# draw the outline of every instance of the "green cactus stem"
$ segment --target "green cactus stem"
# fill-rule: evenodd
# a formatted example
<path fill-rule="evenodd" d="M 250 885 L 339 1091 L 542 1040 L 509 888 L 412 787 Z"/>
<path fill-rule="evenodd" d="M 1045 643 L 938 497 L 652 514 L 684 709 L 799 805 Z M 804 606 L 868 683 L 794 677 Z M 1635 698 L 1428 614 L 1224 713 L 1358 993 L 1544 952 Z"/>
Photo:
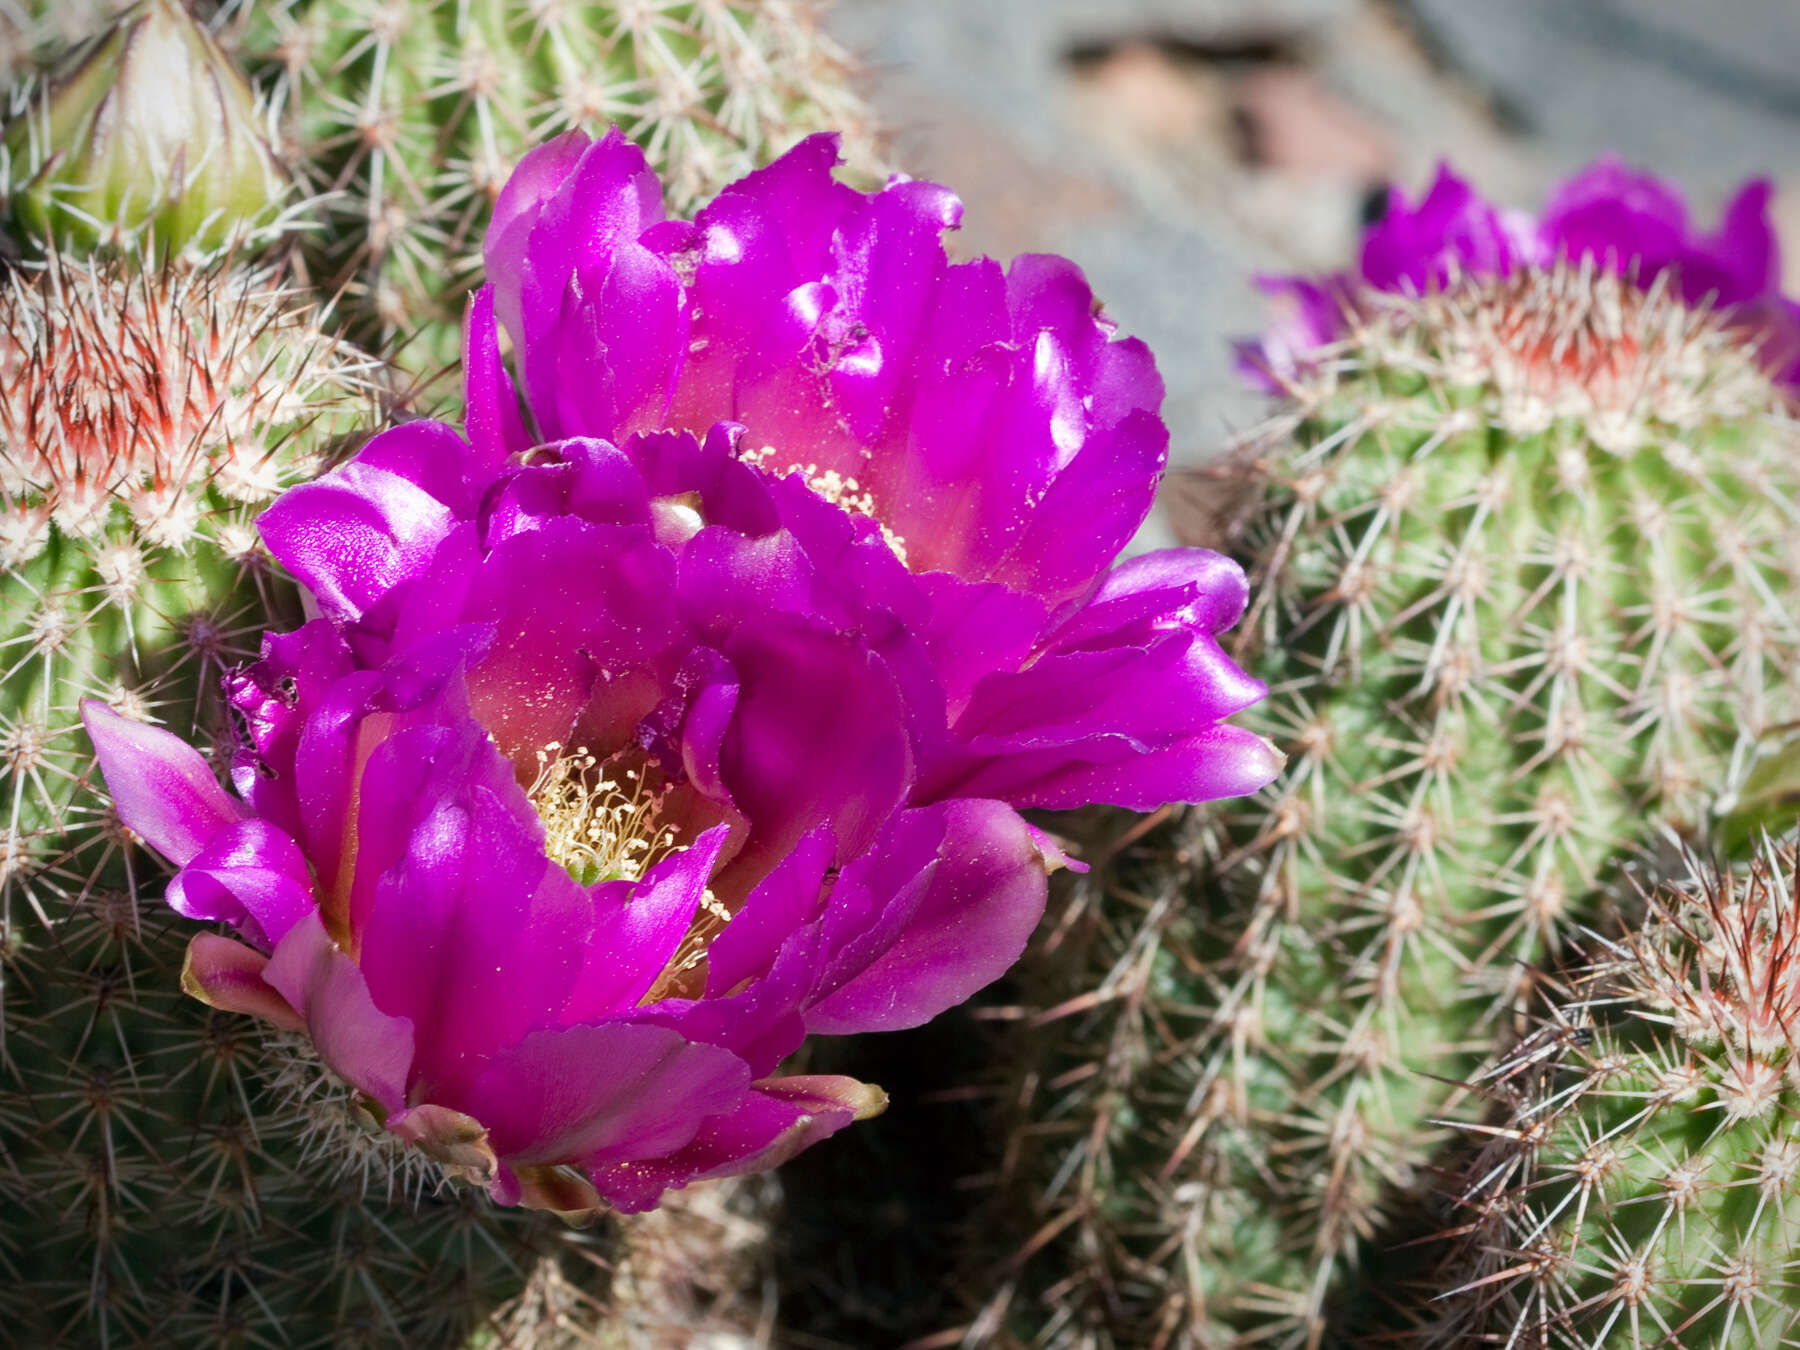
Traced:
<path fill-rule="evenodd" d="M 1653 894 L 1642 929 L 1602 945 L 1540 1025 L 1480 1078 L 1501 1109 L 1494 1119 L 1470 1130 L 1481 1145 L 1462 1180 L 1454 1257 L 1408 1343 L 1422 1346 L 1513 1344 L 1572 1350 L 1749 1350 L 1794 1344 L 1800 1329 L 1800 918 L 1794 887 L 1796 856 L 1791 844 L 1765 847 L 1752 864 L 1733 873 L 1692 863 L 1690 876 Z"/>
<path fill-rule="evenodd" d="M 255 0 L 235 16 L 228 38 L 280 112 L 288 157 L 329 200 L 326 230 L 307 241 L 307 259 L 319 284 L 345 292 L 345 315 L 359 340 L 405 340 L 397 359 L 421 372 L 455 360 L 465 295 L 480 282 L 479 247 L 492 203 L 515 162 L 534 145 L 571 127 L 598 134 L 614 123 L 643 148 L 668 188 L 670 209 L 683 212 L 815 130 L 843 130 L 850 164 L 867 177 L 877 172 L 868 112 L 849 87 L 850 61 L 817 27 L 812 0 L 748 0 L 747 4 L 669 0 L 588 4 L 551 0 Z"/>
<path fill-rule="evenodd" d="M 1289 755 L 1286 773 L 1257 799 L 1225 807 L 1135 866 L 1116 901 L 1123 937 L 1100 951 L 1086 979 L 1117 996 L 1052 1030 L 1063 1042 L 1034 1115 L 1067 1133 L 1029 1136 L 1040 1221 L 1066 1220 L 1014 1303 L 1022 1338 L 1102 1321 L 1120 1345 L 1322 1345 L 1336 1292 L 1426 1180 L 1460 1081 L 1508 1034 L 1537 964 L 1555 959 L 1573 927 L 1592 920 L 1620 863 L 1652 844 L 1659 825 L 1700 826 L 1742 748 L 1794 717 L 1800 468 L 1788 406 L 1759 366 L 1752 335 L 1595 269 L 1562 265 L 1385 301 L 1291 393 L 1285 418 L 1210 486 L 1248 501 L 1236 543 L 1254 576 L 1243 657 L 1272 691 L 1249 721 Z"/>

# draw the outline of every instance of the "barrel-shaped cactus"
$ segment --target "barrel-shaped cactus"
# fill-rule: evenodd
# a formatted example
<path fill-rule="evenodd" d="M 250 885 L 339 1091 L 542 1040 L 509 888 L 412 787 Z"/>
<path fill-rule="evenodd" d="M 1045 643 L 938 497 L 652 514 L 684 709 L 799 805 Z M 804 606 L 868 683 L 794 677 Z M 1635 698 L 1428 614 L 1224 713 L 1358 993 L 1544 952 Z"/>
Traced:
<path fill-rule="evenodd" d="M 1592 964 L 1575 974 L 1539 1026 L 1479 1077 L 1500 1113 L 1470 1130 L 1477 1146 L 1454 1194 L 1452 1255 L 1430 1297 L 1414 1304 L 1410 1344 L 1439 1347 L 1502 1343 L 1563 1348 L 1662 1346 L 1672 1350 L 1743 1350 L 1792 1344 L 1800 1329 L 1800 1059 L 1800 910 L 1794 890 L 1796 857 L 1792 846 L 1770 847 L 1736 874 L 1693 863 L 1690 875 L 1653 893 L 1644 925 L 1620 940 L 1592 943 Z"/>
<path fill-rule="evenodd" d="M 1535 963 L 1556 959 L 1572 926 L 1593 920 L 1619 865 L 1648 844 L 1658 823 L 1696 824 L 1748 739 L 1793 717 L 1800 478 L 1784 396 L 1763 369 L 1754 331 L 1589 264 L 1560 262 L 1456 281 L 1422 298 L 1367 296 L 1347 338 L 1289 377 L 1285 418 L 1209 486 L 1244 500 L 1238 544 L 1254 571 L 1246 663 L 1272 690 L 1251 720 L 1289 755 L 1287 772 L 1258 799 L 1128 846 L 1088 885 L 1113 891 L 1086 977 L 1100 993 L 1044 1024 L 1055 1041 L 1032 1123 L 1020 1133 L 1043 1222 L 1067 1221 L 1014 1300 L 1015 1329 L 1102 1322 L 1122 1344 L 1236 1345 L 1271 1336 L 1323 1343 L 1340 1285 L 1425 1179 L 1462 1081 L 1509 1032 Z M 1027 995 L 1041 1007 L 1073 994 L 1066 981 Z"/>

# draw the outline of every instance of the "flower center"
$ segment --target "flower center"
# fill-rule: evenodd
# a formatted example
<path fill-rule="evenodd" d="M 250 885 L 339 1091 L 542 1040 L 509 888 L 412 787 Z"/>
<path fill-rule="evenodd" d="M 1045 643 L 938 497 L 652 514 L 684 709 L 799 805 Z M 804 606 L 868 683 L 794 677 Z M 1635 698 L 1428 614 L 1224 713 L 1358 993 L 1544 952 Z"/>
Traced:
<path fill-rule="evenodd" d="M 791 464 L 778 469 L 778 451 L 771 445 L 755 449 L 745 448 L 739 451 L 741 459 L 773 478 L 799 475 L 811 491 L 849 513 L 865 516 L 875 523 L 890 548 L 904 566 L 907 559 L 905 541 L 879 517 L 873 494 L 864 488 L 857 479 L 830 468 L 822 469 L 814 464 Z"/>
<path fill-rule="evenodd" d="M 557 741 L 536 752 L 538 769 L 527 793 L 544 826 L 546 854 L 583 885 L 612 880 L 637 881 L 656 863 L 681 850 L 673 827 L 661 824 L 661 793 L 650 791 L 640 770 L 610 767 L 584 748 L 566 749 Z"/>

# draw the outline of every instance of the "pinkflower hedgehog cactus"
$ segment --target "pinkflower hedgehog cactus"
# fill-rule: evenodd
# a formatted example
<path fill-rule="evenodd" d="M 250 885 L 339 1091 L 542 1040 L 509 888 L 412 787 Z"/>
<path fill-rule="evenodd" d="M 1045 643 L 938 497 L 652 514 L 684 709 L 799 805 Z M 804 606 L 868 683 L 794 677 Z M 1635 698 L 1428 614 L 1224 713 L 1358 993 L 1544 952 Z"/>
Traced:
<path fill-rule="evenodd" d="M 903 181 L 868 196 L 833 181 L 834 141 L 820 136 L 730 188 L 691 223 L 662 220 L 658 185 L 635 146 L 570 134 L 529 155 L 500 198 L 466 338 L 467 431 L 422 421 L 384 433 L 343 469 L 285 495 L 259 522 L 267 545 L 313 593 L 323 618 L 265 643 L 263 658 L 227 682 L 242 728 L 230 797 L 180 740 L 90 704 L 86 717 L 122 820 L 181 869 L 168 893 L 178 912 L 235 926 L 242 942 L 204 931 L 190 944 L 186 986 L 202 999 L 302 1031 L 394 1134 L 486 1183 L 498 1200 L 565 1211 L 653 1206 L 666 1188 L 770 1166 L 882 1105 L 881 1091 L 848 1079 L 776 1073 L 805 1036 L 916 1026 L 999 976 L 1024 948 L 1060 856 L 1015 807 L 1207 799 L 1260 787 L 1280 762 L 1264 742 L 1221 721 L 1262 695 L 1215 643 L 1245 603 L 1243 574 L 1218 554 L 1179 549 L 1111 566 L 1148 507 L 1165 449 L 1158 377 L 1143 344 L 1114 339 L 1075 268 L 1055 258 L 950 265 L 938 237 L 960 210 L 945 188 Z M 510 332 L 527 401 L 524 414 L 501 361 L 495 313 Z"/>
<path fill-rule="evenodd" d="M 1415 205 L 1394 187 L 1385 217 L 1365 234 L 1356 268 L 1321 278 L 1278 276 L 1259 278 L 1259 284 L 1282 308 L 1281 320 L 1263 339 L 1239 345 L 1240 367 L 1254 379 L 1274 385 L 1296 375 L 1316 353 L 1348 335 L 1375 293 L 1421 295 L 1464 277 L 1506 277 L 1518 271 L 1588 260 L 1648 288 L 1659 279 L 1688 307 L 1706 304 L 1731 313 L 1762 342 L 1766 364 L 1788 383 L 1800 383 L 1800 306 L 1780 296 L 1777 242 L 1768 214 L 1772 185 L 1761 179 L 1745 184 L 1726 207 L 1718 230 L 1710 234 L 1694 229 L 1682 194 L 1661 180 L 1608 157 L 1556 187 L 1539 217 L 1491 205 L 1446 165 L 1440 166 L 1430 188 Z"/>
<path fill-rule="evenodd" d="M 1014 1001 L 1048 1010 L 1019 1083 L 1039 1095 L 1016 1139 L 1032 1207 L 1017 1241 L 1049 1235 L 997 1279 L 990 1319 L 1028 1342 L 1061 1345 L 1095 1317 L 1123 1344 L 1332 1346 L 1354 1339 L 1342 1320 L 1369 1262 L 1392 1246 L 1430 1181 L 1465 1079 L 1510 1026 L 1542 964 L 1558 962 L 1570 933 L 1598 922 L 1605 890 L 1667 831 L 1703 832 L 1749 748 L 1794 718 L 1800 649 L 1800 479 L 1791 394 L 1749 309 L 1773 301 L 1774 252 L 1756 185 L 1740 196 L 1719 239 L 1695 237 L 1671 195 L 1608 166 L 1566 189 L 1535 228 L 1504 219 L 1446 175 L 1423 204 L 1372 230 L 1341 340 L 1293 366 L 1273 423 L 1204 486 L 1241 504 L 1234 542 L 1248 561 L 1254 598 L 1237 650 L 1272 693 L 1243 719 L 1290 755 L 1285 773 L 1255 800 L 1226 804 L 1197 826 L 1127 847 L 1064 930 L 1095 942 L 1079 986 L 1030 987 Z"/>

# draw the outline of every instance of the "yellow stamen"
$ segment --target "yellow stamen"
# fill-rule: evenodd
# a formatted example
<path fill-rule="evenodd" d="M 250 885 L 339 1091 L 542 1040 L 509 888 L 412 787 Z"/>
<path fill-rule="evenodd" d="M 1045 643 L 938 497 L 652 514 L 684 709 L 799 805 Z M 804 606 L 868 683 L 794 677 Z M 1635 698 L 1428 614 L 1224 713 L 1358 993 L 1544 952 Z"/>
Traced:
<path fill-rule="evenodd" d="M 813 492 L 850 513 L 864 515 L 876 523 L 883 537 L 902 564 L 906 562 L 905 542 L 880 519 L 872 492 L 864 489 L 857 479 L 830 468 L 822 469 L 815 464 L 790 464 L 784 469 L 776 468 L 778 451 L 772 445 L 754 449 L 746 448 L 739 451 L 740 459 L 772 477 L 799 475 Z"/>
<path fill-rule="evenodd" d="M 587 749 L 579 747 L 567 751 L 556 741 L 537 752 L 538 770 L 527 793 L 544 825 L 546 854 L 584 885 L 604 880 L 638 880 L 657 863 L 679 850 L 673 828 L 660 823 L 661 795 L 650 790 L 639 770 L 610 771 Z"/>

